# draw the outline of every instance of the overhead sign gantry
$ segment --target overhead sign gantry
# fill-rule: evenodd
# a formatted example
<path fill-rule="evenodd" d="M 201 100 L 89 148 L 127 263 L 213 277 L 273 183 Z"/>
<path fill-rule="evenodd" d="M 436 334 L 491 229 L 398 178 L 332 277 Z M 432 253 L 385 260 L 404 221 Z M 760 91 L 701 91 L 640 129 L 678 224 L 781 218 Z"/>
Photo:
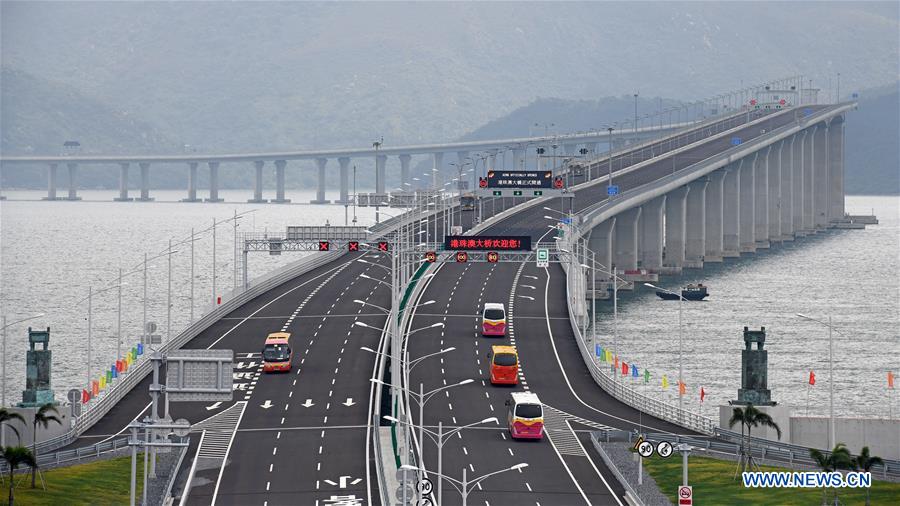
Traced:
<path fill-rule="evenodd" d="M 477 191 L 478 196 L 485 197 L 539 197 L 557 195 L 565 191 L 565 184 L 562 177 L 553 175 L 552 171 L 523 171 L 489 170 L 486 176 L 479 178 L 479 187 Z"/>

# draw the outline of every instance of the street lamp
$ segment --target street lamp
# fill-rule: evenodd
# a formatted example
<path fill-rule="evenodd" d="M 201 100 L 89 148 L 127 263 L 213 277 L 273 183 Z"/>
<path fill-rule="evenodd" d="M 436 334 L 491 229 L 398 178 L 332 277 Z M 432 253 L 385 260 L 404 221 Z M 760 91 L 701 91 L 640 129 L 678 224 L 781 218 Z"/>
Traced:
<path fill-rule="evenodd" d="M 492 422 L 499 425 L 497 417 L 491 417 L 480 421 L 457 427 L 445 433 L 443 431 L 443 425 L 442 421 L 438 421 L 438 428 L 437 432 L 428 429 L 424 429 L 424 433 L 428 435 L 436 444 L 438 451 L 438 466 L 437 475 L 439 476 L 437 487 L 437 505 L 443 504 L 442 495 L 442 478 L 439 477 L 442 475 L 442 450 L 445 443 L 455 434 L 464 429 L 471 428 L 475 426 L 490 423 Z M 421 428 L 421 427 L 397 419 L 389 416 L 384 416 L 385 419 L 392 422 L 399 423 Z M 424 471 L 424 459 L 420 465 Z M 420 423 L 425 424 L 421 420 Z"/>
<path fill-rule="evenodd" d="M 467 480 L 467 468 L 463 468 L 461 481 L 445 475 L 440 475 L 436 472 L 432 471 L 422 470 L 424 472 L 438 476 L 449 481 L 462 496 L 462 506 L 467 506 L 467 498 L 472 489 L 482 481 L 491 476 L 510 471 L 523 469 L 529 465 L 528 463 L 520 463 L 513 466 L 486 474 L 471 480 Z M 400 469 L 414 470 L 419 471 L 416 467 L 408 465 L 403 465 Z"/>
<path fill-rule="evenodd" d="M 683 307 L 684 298 L 680 292 L 676 293 L 671 291 L 654 285 L 650 283 L 642 283 L 646 286 L 678 297 L 679 301 L 679 374 L 678 378 L 679 382 L 679 420 L 681 420 L 683 413 L 683 396 L 681 393 L 681 387 L 683 383 L 683 327 L 682 323 Z"/>
<path fill-rule="evenodd" d="M 833 354 L 833 341 L 832 330 L 834 330 L 831 320 L 831 316 L 829 315 L 827 323 L 823 321 L 803 314 L 797 313 L 798 317 L 824 325 L 828 327 L 829 355 L 829 407 L 830 427 L 828 449 L 833 448 L 836 440 L 835 433 L 834 398 Z"/>
<path fill-rule="evenodd" d="M 637 130 L 637 123 L 638 119 L 637 106 L 638 93 L 634 93 L 633 95 L 634 99 L 634 131 L 636 134 Z"/>
<path fill-rule="evenodd" d="M 613 148 L 612 133 L 614 129 L 613 127 L 607 127 L 608 135 L 609 148 L 608 155 L 608 168 L 609 172 L 608 177 L 608 186 L 612 186 L 612 170 Z"/>
<path fill-rule="evenodd" d="M 91 378 L 92 356 L 92 302 L 93 294 L 98 294 L 115 288 L 119 288 L 119 300 L 118 311 L 119 315 L 118 319 L 121 321 L 121 286 L 128 284 L 126 283 L 120 283 L 120 284 L 107 287 L 95 292 L 93 291 L 91 286 L 89 286 L 89 292 L 88 296 L 76 302 L 76 306 L 86 300 L 88 301 L 88 336 L 87 343 L 88 347 L 87 368 L 87 385 L 90 385 Z M 121 340 L 121 335 L 119 335 L 119 340 Z"/>

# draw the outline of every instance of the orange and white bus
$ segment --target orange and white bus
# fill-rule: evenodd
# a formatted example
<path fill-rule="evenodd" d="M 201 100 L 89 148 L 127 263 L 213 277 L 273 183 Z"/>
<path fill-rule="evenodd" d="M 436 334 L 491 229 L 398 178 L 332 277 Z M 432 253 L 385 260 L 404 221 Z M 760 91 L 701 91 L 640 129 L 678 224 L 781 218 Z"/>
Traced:
<path fill-rule="evenodd" d="M 487 336 L 504 336 L 506 329 L 506 320 L 505 309 L 502 303 L 486 303 L 483 310 L 482 327 L 482 335 Z"/>
<path fill-rule="evenodd" d="M 543 435 L 543 427 L 544 423 L 542 405 L 536 394 L 532 392 L 513 392 L 505 403 L 508 407 L 508 427 L 512 438 L 517 439 L 542 439 Z"/>
<path fill-rule="evenodd" d="M 505 345 L 493 345 L 491 353 L 489 357 L 491 359 L 490 368 L 490 380 L 491 384 L 517 385 L 518 381 L 518 359 L 516 347 Z"/>
<path fill-rule="evenodd" d="M 267 336 L 262 354 L 264 372 L 287 372 L 291 370 L 292 360 L 292 351 L 289 344 L 290 333 L 284 332 L 271 333 Z"/>

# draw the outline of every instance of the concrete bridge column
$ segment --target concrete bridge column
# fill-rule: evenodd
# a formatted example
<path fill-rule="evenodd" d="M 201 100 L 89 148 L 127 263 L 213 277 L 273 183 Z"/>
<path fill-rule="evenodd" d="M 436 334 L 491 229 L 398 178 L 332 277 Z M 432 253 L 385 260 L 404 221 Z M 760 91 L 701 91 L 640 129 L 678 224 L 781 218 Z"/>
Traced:
<path fill-rule="evenodd" d="M 620 272 L 637 269 L 638 253 L 638 223 L 641 212 L 641 207 L 636 207 L 618 214 L 616 222 L 614 247 L 615 251 L 614 262 L 616 270 Z"/>
<path fill-rule="evenodd" d="M 793 186 L 793 162 L 794 144 L 796 140 L 796 134 L 784 140 L 780 160 L 781 184 L 780 193 L 781 197 L 780 216 L 781 225 L 780 238 L 783 242 L 793 240 L 793 197 L 794 193 Z"/>
<path fill-rule="evenodd" d="M 758 157 L 758 152 L 743 159 L 740 171 L 740 253 L 751 253 L 756 251 L 755 232 L 755 191 L 754 176 L 756 161 Z"/>
<path fill-rule="evenodd" d="M 574 156 L 576 152 L 577 144 L 564 144 L 563 146 L 563 150 L 566 156 L 570 157 Z"/>
<path fill-rule="evenodd" d="M 438 181 L 443 169 L 443 157 L 444 153 L 440 152 L 434 152 L 433 155 L 432 185 L 433 189 L 438 189 Z"/>
<path fill-rule="evenodd" d="M 828 175 L 830 183 L 829 187 L 830 189 L 829 210 L 828 215 L 829 221 L 839 220 L 843 219 L 845 213 L 844 174 L 844 120 L 842 115 L 833 119 L 829 131 L 829 168 Z"/>
<path fill-rule="evenodd" d="M 723 203 L 725 170 L 717 170 L 709 175 L 709 183 L 706 188 L 705 203 L 705 243 L 704 262 L 719 262 L 723 261 L 724 237 L 724 210 Z"/>
<path fill-rule="evenodd" d="M 815 145 L 814 164 L 813 168 L 814 192 L 813 202 L 814 208 L 814 225 L 816 230 L 820 230 L 828 228 L 829 224 L 829 219 L 828 215 L 830 207 L 830 190 L 829 186 L 830 180 L 829 145 L 829 125 L 825 124 L 817 129 L 815 135 Z"/>
<path fill-rule="evenodd" d="M 197 189 L 198 175 L 197 170 L 198 166 L 198 162 L 189 162 L 188 181 L 188 194 L 187 198 L 181 200 L 181 202 L 198 202 L 203 200 L 197 198 Z"/>
<path fill-rule="evenodd" d="M 613 252 L 614 234 L 616 222 L 616 218 L 612 217 L 595 227 L 591 230 L 588 245 L 589 249 L 596 254 L 596 261 L 598 264 L 598 269 L 611 269 L 613 264 Z M 603 279 L 609 279 L 605 275 Z"/>
<path fill-rule="evenodd" d="M 381 194 L 386 193 L 385 186 L 386 188 L 386 165 L 387 155 L 378 155 L 376 158 L 376 193 Z"/>
<path fill-rule="evenodd" d="M 783 140 L 773 145 L 768 157 L 768 236 L 770 241 L 781 241 L 781 212 L 783 201 L 781 191 L 781 159 L 784 142 Z"/>
<path fill-rule="evenodd" d="M 67 165 L 69 176 L 69 186 L 68 195 L 66 199 L 72 201 L 81 200 L 81 198 L 77 196 L 77 181 L 78 163 L 67 163 Z"/>
<path fill-rule="evenodd" d="M 206 202 L 221 202 L 224 200 L 218 197 L 218 179 L 220 162 L 212 161 L 208 163 L 210 171 L 210 176 L 209 180 L 210 186 L 210 196 L 206 200 Z"/>
<path fill-rule="evenodd" d="M 405 154 L 400 154 L 399 157 L 401 165 L 401 171 L 400 178 L 401 182 L 400 186 L 403 191 L 411 191 L 410 168 L 411 155 Z"/>
<path fill-rule="evenodd" d="M 285 174 L 286 160 L 277 160 L 274 162 L 276 170 L 276 198 L 271 200 L 272 203 L 288 203 L 292 200 L 285 198 Z"/>
<path fill-rule="evenodd" d="M 513 166 L 512 170 L 524 170 L 524 162 L 525 148 L 513 148 Z"/>
<path fill-rule="evenodd" d="M 263 188 L 263 172 L 265 161 L 259 160 L 254 162 L 255 173 L 254 194 L 253 198 L 246 201 L 249 203 L 263 203 L 267 202 L 267 199 L 262 198 Z"/>
<path fill-rule="evenodd" d="M 130 163 L 125 163 L 120 163 L 120 173 L 119 196 L 113 201 L 125 202 L 134 200 L 128 196 L 128 175 Z"/>
<path fill-rule="evenodd" d="M 325 199 L 326 166 L 327 162 L 327 158 L 317 158 L 316 160 L 318 171 L 316 199 L 309 202 L 313 204 L 327 204 L 331 202 Z M 387 158 L 383 155 L 376 156 L 376 188 L 378 193 L 384 193 L 384 159 Z M 378 165 L 380 160 L 380 170 Z"/>
<path fill-rule="evenodd" d="M 816 133 L 818 125 L 805 129 L 807 133 L 804 144 L 803 169 L 803 184 L 802 229 L 805 234 L 810 234 L 815 233 L 814 187 L 814 181 L 815 173 L 814 169 L 816 145 L 818 140 Z"/>
<path fill-rule="evenodd" d="M 58 165 L 55 163 L 51 163 L 48 167 L 48 190 L 47 197 L 43 198 L 43 200 L 57 200 L 57 169 Z"/>
<path fill-rule="evenodd" d="M 352 204 L 349 193 L 349 169 L 350 157 L 339 157 L 338 162 L 340 166 L 340 194 L 339 199 L 334 203 L 341 204 Z M 402 162 L 405 155 L 401 155 L 401 162 Z M 408 171 L 408 158 L 407 160 L 407 173 Z"/>
<path fill-rule="evenodd" d="M 769 248 L 769 212 L 768 175 L 770 154 L 772 150 L 771 145 L 759 151 L 759 154 L 754 165 L 755 169 L 754 179 L 755 183 L 755 192 L 754 190 L 755 202 L 754 206 L 755 214 L 755 219 L 754 234 L 757 249 L 762 248 Z"/>
<path fill-rule="evenodd" d="M 684 264 L 685 254 L 685 235 L 686 201 L 689 190 L 688 186 L 684 186 L 671 191 L 666 195 L 665 208 L 665 249 L 662 273 L 669 274 L 679 274 Z"/>
<path fill-rule="evenodd" d="M 662 267 L 663 233 L 663 213 L 666 196 L 660 196 L 642 205 L 640 221 L 640 244 L 639 259 L 641 268 L 658 272 Z"/>
<path fill-rule="evenodd" d="M 705 197 L 708 178 L 701 178 L 690 183 L 686 202 L 685 241 L 685 258 L 683 266 L 687 268 L 702 268 L 706 248 Z"/>
<path fill-rule="evenodd" d="M 740 183 L 740 175 L 743 158 L 725 167 L 725 175 L 723 187 L 723 242 L 722 257 L 738 257 L 740 253 L 740 226 L 741 222 L 740 215 L 741 190 Z"/>
<path fill-rule="evenodd" d="M 136 200 L 143 202 L 153 201 L 154 199 L 149 196 L 150 188 L 149 180 L 150 178 L 150 162 L 140 162 L 139 165 L 141 173 L 141 180 L 140 197 Z"/>
<path fill-rule="evenodd" d="M 805 130 L 794 134 L 794 147 L 792 155 L 792 165 L 791 169 L 792 187 L 792 227 L 795 237 L 801 237 L 807 234 L 803 228 L 803 216 L 804 194 L 805 189 L 804 182 L 804 162 L 806 150 L 805 145 L 807 138 L 807 131 Z"/>

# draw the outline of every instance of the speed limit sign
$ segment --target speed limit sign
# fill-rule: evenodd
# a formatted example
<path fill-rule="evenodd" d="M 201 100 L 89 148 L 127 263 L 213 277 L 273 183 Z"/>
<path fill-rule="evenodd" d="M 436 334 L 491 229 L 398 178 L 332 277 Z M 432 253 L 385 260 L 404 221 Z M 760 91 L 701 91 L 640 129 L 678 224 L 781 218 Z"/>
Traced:
<path fill-rule="evenodd" d="M 417 483 L 416 488 L 423 496 L 431 494 L 433 490 L 433 485 L 430 479 L 426 478 L 422 478 L 422 480 Z"/>
<path fill-rule="evenodd" d="M 692 506 L 692 487 L 690 486 L 683 485 L 678 487 L 678 506 Z"/>

